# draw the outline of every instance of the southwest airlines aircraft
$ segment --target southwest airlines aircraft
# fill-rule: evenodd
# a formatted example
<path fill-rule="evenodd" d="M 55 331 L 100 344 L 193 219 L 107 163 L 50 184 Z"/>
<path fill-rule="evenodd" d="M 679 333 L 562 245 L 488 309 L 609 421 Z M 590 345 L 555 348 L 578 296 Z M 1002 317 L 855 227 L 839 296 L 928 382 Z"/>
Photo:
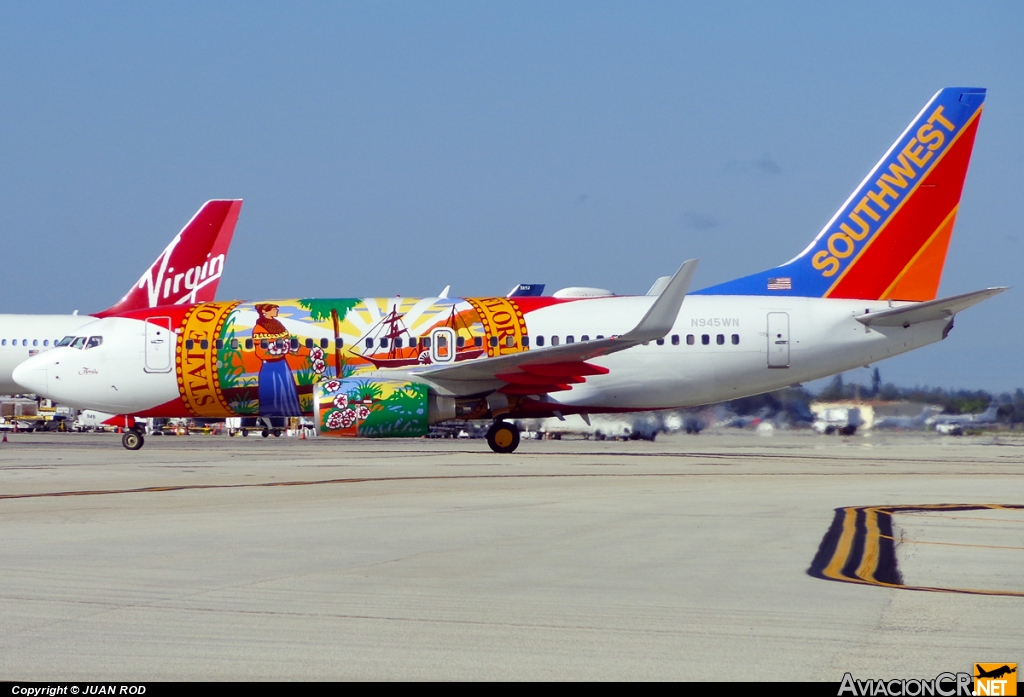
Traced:
<path fill-rule="evenodd" d="M 78 407 L 153 417 L 313 416 L 322 435 L 346 437 L 423 436 L 432 423 L 453 419 L 490 419 L 488 443 L 495 452 L 512 452 L 520 443 L 512 418 L 604 413 L 693 406 L 764 392 L 864 365 L 945 339 L 957 313 L 1005 289 L 996 288 L 935 300 L 985 96 L 983 88 L 946 88 L 933 97 L 808 247 L 792 260 L 776 268 L 687 294 L 696 261 L 686 261 L 672 278 L 656 285 L 657 295 L 623 297 L 577 289 L 574 297 L 402 298 L 302 299 L 191 304 L 130 312 L 82 326 L 73 344 L 30 359 L 17 368 L 15 379 L 26 388 Z M 143 446 L 142 434 L 129 430 L 122 443 L 131 450 Z M 173 331 L 174 344 L 162 340 Z"/>
<path fill-rule="evenodd" d="M 0 314 L 0 395 L 21 392 L 23 388 L 14 382 L 12 374 L 16 366 L 31 356 L 55 347 L 73 343 L 79 329 L 101 317 L 169 305 L 212 301 L 215 296 L 242 202 L 229 200 L 214 200 L 206 203 L 163 251 L 139 280 L 119 302 L 109 309 L 94 315 L 34 315 Z"/>

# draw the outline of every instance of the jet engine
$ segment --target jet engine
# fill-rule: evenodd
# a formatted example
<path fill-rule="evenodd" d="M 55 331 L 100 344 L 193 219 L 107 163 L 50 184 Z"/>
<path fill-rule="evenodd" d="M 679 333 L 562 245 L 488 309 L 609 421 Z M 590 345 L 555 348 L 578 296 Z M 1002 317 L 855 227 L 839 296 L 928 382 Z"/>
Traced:
<path fill-rule="evenodd" d="M 323 381 L 316 388 L 317 427 L 322 435 L 334 437 L 418 437 L 426 435 L 430 425 L 455 417 L 455 398 L 435 394 L 426 384 L 407 381 L 353 377 Z"/>

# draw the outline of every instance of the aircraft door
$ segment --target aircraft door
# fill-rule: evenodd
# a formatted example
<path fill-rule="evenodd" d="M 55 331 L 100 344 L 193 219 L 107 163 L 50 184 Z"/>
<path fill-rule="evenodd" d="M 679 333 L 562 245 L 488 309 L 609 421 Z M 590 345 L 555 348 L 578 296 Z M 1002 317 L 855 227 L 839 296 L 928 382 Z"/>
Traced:
<path fill-rule="evenodd" d="M 790 351 L 789 318 L 788 313 L 780 312 L 769 312 L 767 316 L 768 368 L 788 368 L 790 364 Z"/>
<path fill-rule="evenodd" d="M 156 317 L 147 319 L 145 326 L 145 371 L 151 373 L 165 373 L 171 371 L 172 361 L 172 355 L 174 344 L 174 335 L 170 328 L 171 321 L 169 317 Z"/>
<path fill-rule="evenodd" d="M 455 358 L 455 348 L 456 336 L 454 330 L 449 327 L 437 327 L 431 333 L 431 340 L 430 355 L 432 364 L 444 364 L 453 362 Z"/>

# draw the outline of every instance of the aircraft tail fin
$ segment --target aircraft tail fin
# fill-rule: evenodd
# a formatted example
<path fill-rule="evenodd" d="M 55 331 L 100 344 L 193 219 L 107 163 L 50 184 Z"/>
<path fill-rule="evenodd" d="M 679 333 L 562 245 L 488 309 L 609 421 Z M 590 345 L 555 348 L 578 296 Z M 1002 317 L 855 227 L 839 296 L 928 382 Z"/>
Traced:
<path fill-rule="evenodd" d="M 945 88 L 936 93 L 801 255 L 778 267 L 696 292 L 702 294 L 775 295 L 882 300 L 928 301 L 936 297 L 986 92 L 984 88 Z"/>
<path fill-rule="evenodd" d="M 204 204 L 194 216 L 162 252 L 139 280 L 117 304 L 94 316 L 103 317 L 159 306 L 213 301 L 215 297 L 242 204 L 242 200 L 211 200 Z"/>

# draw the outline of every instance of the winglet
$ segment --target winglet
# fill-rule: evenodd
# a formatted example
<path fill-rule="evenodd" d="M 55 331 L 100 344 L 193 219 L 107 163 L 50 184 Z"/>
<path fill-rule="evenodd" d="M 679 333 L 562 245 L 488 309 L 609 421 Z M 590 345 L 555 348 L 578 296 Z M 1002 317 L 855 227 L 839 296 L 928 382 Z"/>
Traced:
<path fill-rule="evenodd" d="M 662 338 L 670 332 L 678 316 L 682 304 L 688 291 L 698 263 L 697 259 L 686 260 L 669 281 L 643 318 L 634 329 L 619 337 L 618 340 L 643 342 Z"/>

